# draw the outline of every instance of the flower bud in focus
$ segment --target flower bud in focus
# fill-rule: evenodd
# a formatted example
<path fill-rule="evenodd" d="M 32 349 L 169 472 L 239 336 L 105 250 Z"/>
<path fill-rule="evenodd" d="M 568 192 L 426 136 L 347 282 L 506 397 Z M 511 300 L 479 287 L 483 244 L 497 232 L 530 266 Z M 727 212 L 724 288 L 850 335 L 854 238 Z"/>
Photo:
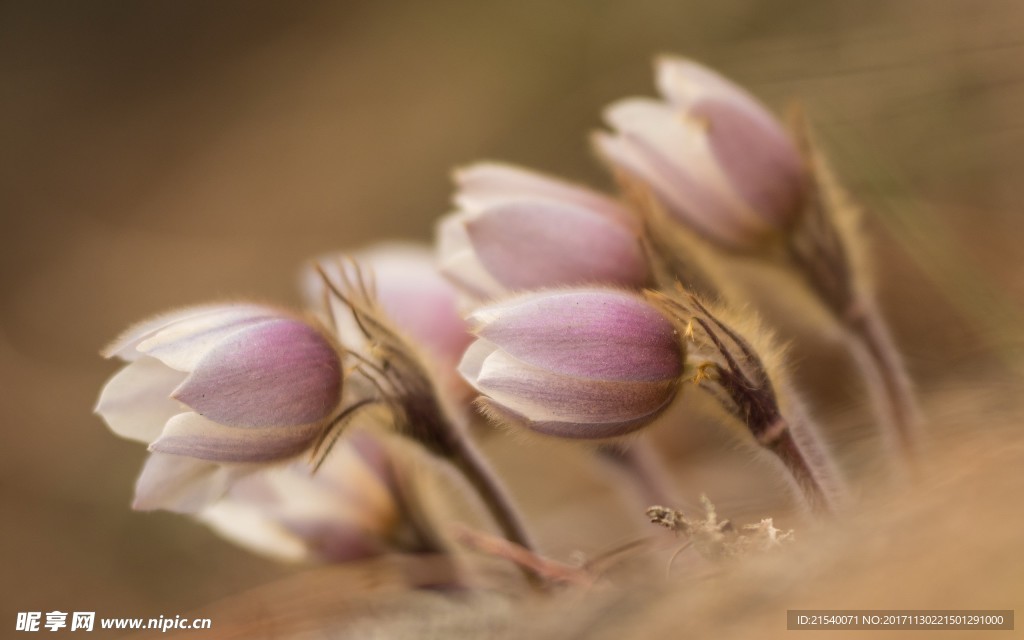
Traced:
<path fill-rule="evenodd" d="M 345 434 L 317 470 L 309 460 L 298 460 L 287 465 L 270 467 L 244 477 L 233 484 L 223 498 L 198 513 L 197 517 L 226 538 L 255 552 L 282 560 L 328 562 L 342 562 L 377 555 L 391 550 L 422 551 L 428 546 L 403 515 L 394 466 L 384 443 L 368 433 L 358 430 Z"/>
<path fill-rule="evenodd" d="M 460 372 L 483 396 L 480 401 L 487 412 L 504 421 L 550 435 L 568 438 L 596 439 L 620 436 L 643 427 L 665 410 L 675 396 L 683 369 L 684 348 L 674 324 L 639 295 L 612 289 L 587 288 L 530 294 L 478 309 L 469 318 L 478 339 L 468 350 L 460 366 Z"/>
<path fill-rule="evenodd" d="M 566 285 L 601 284 L 641 287 L 648 282 L 649 269 L 636 224 L 629 212 L 612 199 L 585 188 L 516 167 L 486 163 L 471 166 L 456 173 L 457 192 L 454 198 L 459 210 L 443 219 L 437 228 L 441 271 L 471 297 L 480 300 L 498 297 L 508 292 Z"/>
<path fill-rule="evenodd" d="M 668 214 L 674 219 L 727 249 L 752 250 L 788 227 L 798 214 L 803 201 L 806 180 L 804 166 L 797 147 L 771 113 L 749 93 L 707 68 L 682 58 L 662 57 L 656 63 L 657 85 L 665 100 L 631 98 L 618 101 L 607 108 L 604 116 L 615 133 L 598 133 L 595 139 L 599 153 L 612 165 L 649 187 Z"/>
<path fill-rule="evenodd" d="M 130 329 L 103 352 L 106 357 L 117 357 L 129 363 L 103 387 L 96 410 L 117 435 L 149 444 L 151 454 L 137 482 L 134 507 L 140 509 L 162 508 L 190 512 L 217 498 L 241 466 L 227 463 L 262 463 L 287 459 L 305 450 L 314 442 L 339 405 L 342 385 L 341 359 L 333 344 L 321 328 L 272 308 L 249 304 L 224 304 L 190 308 L 154 318 Z"/>

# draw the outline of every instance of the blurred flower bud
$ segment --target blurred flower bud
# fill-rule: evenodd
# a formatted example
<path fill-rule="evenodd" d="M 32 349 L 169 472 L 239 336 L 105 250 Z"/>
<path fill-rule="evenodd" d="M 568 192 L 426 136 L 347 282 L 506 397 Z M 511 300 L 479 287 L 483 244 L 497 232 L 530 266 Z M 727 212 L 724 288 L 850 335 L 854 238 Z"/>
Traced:
<path fill-rule="evenodd" d="M 440 364 L 449 367 L 457 363 L 472 339 L 465 322 L 457 307 L 457 290 L 438 272 L 433 251 L 425 246 L 397 242 L 376 245 L 354 253 L 329 256 L 314 261 L 333 282 L 340 283 L 344 271 L 352 282 L 358 280 L 350 262 L 356 262 L 374 288 L 375 299 L 386 316 L 402 331 L 440 360 Z M 347 307 L 338 297 L 327 295 L 341 343 L 354 347 L 366 341 Z M 303 288 L 310 306 L 322 306 L 326 291 L 326 286 L 321 275 L 312 265 L 303 272 Z"/>
<path fill-rule="evenodd" d="M 390 550 L 421 551 L 430 545 L 417 534 L 414 526 L 403 515 L 402 501 L 397 495 L 397 480 L 389 453 L 383 442 L 363 431 L 353 431 L 340 440 L 317 470 L 310 461 L 299 460 L 287 465 L 270 467 L 236 481 L 221 499 L 198 513 L 197 517 L 226 538 L 252 551 L 278 559 L 296 561 L 341 562 L 373 556 Z"/>
<path fill-rule="evenodd" d="M 613 200 L 588 189 L 516 167 L 486 163 L 474 165 L 456 173 L 457 192 L 454 198 L 460 210 L 444 218 L 438 228 L 441 271 L 469 295 L 477 299 L 495 298 L 507 292 L 564 285 L 605 284 L 639 287 L 647 283 L 649 276 L 648 265 L 635 222 L 627 211 Z"/>
<path fill-rule="evenodd" d="M 726 248 L 742 250 L 755 248 L 772 235 L 783 231 L 798 215 L 805 189 L 805 173 L 798 149 L 776 119 L 749 93 L 705 67 L 684 59 L 663 56 L 656 63 L 657 85 L 665 100 L 630 98 L 615 102 L 605 110 L 605 118 L 616 133 L 600 133 L 595 137 L 598 151 L 609 163 L 647 185 L 671 217 Z"/>
<path fill-rule="evenodd" d="M 673 322 L 638 295 L 611 289 L 590 288 L 535 293 L 478 309 L 469 319 L 479 339 L 468 350 L 460 366 L 460 373 L 483 395 L 482 406 L 499 419 L 546 434 L 569 438 L 595 439 L 619 436 L 643 427 L 665 410 L 675 395 L 683 368 L 684 348 Z"/>
<path fill-rule="evenodd" d="M 163 508 L 181 511 L 192 511 L 220 495 L 234 471 L 222 469 L 220 463 L 255 463 L 282 460 L 302 452 L 312 444 L 340 404 L 342 378 L 340 355 L 322 330 L 302 320 L 269 307 L 247 304 L 227 304 L 195 307 L 157 317 L 128 330 L 102 353 L 107 357 L 118 357 L 130 363 L 106 383 L 95 409 L 117 435 L 149 444 L 152 454 L 137 481 L 135 507 L 141 509 Z"/>

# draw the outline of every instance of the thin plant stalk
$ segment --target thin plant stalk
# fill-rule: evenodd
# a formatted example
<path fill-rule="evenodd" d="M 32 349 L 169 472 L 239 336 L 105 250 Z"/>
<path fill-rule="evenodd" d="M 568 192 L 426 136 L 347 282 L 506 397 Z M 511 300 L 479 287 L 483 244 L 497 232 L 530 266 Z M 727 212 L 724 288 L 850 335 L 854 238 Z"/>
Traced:
<path fill-rule="evenodd" d="M 613 466 L 630 480 L 634 492 L 645 507 L 662 504 L 678 504 L 679 500 L 671 475 L 666 468 L 663 460 L 647 438 L 642 438 L 623 444 L 608 444 L 599 446 L 597 452 L 602 460 Z"/>
<path fill-rule="evenodd" d="M 758 440 L 759 444 L 776 457 L 786 468 L 804 500 L 813 512 L 824 514 L 834 513 L 837 508 L 837 494 L 836 479 L 838 475 L 827 452 L 815 437 L 811 437 L 813 427 L 809 424 L 803 424 L 794 417 L 788 419 L 781 417 L 766 430 Z M 798 433 L 794 433 L 794 428 L 799 429 Z"/>
<path fill-rule="evenodd" d="M 912 457 L 915 451 L 921 414 L 903 359 L 895 344 L 889 327 L 874 304 L 863 303 L 855 306 L 852 312 L 843 317 L 853 343 L 852 350 L 855 360 L 879 413 L 890 421 L 900 450 L 908 458 Z"/>
<path fill-rule="evenodd" d="M 652 291 L 648 297 L 676 315 L 692 345 L 688 352 L 694 374 L 692 382 L 716 399 L 726 411 L 743 423 L 755 442 L 782 462 L 811 509 L 819 513 L 830 513 L 836 510 L 836 499 L 843 491 L 840 474 L 828 451 L 818 438 L 817 430 L 796 393 L 784 383 L 779 386 L 773 383 L 762 357 L 752 344 L 714 314 L 695 296 L 680 288 L 676 297 Z M 784 401 L 785 413 L 780 406 L 780 400 Z"/>
<path fill-rule="evenodd" d="M 869 392 L 875 412 L 882 422 L 883 436 L 895 442 L 896 448 L 908 462 L 914 453 L 921 418 L 920 411 L 906 367 L 867 281 L 863 258 L 857 259 L 865 250 L 857 222 L 858 210 L 840 185 L 827 160 L 814 141 L 809 127 L 801 111 L 793 113 L 793 129 L 810 171 L 811 181 L 805 214 L 786 242 L 787 257 L 850 337 L 850 350 Z"/>
<path fill-rule="evenodd" d="M 464 476 L 486 505 L 506 538 L 529 551 L 536 551 L 536 547 L 526 527 L 524 522 L 509 493 L 501 482 L 491 466 L 481 454 L 478 448 L 466 437 L 454 439 L 449 460 Z"/>
<path fill-rule="evenodd" d="M 428 451 L 449 462 L 460 472 L 479 496 L 506 537 L 512 542 L 532 552 L 536 551 L 523 519 L 504 486 L 470 437 L 467 426 L 459 413 L 445 407 L 429 370 L 410 341 L 392 327 L 377 305 L 372 284 L 368 285 L 356 263 L 351 263 L 351 277 L 342 269 L 341 286 L 335 284 L 318 264 L 316 268 L 328 291 L 347 306 L 364 337 L 371 345 L 375 363 L 350 351 L 352 355 L 370 368 L 367 375 L 381 394 L 380 401 L 390 407 L 399 432 L 424 446 Z M 528 567 L 520 566 L 531 585 L 538 586 L 543 583 L 542 578 Z"/>

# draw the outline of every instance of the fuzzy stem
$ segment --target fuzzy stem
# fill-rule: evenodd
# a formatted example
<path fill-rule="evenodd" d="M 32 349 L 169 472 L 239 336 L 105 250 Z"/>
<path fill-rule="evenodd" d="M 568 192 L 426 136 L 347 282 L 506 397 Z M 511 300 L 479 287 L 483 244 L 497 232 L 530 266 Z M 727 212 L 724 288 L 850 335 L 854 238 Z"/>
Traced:
<path fill-rule="evenodd" d="M 780 417 L 765 433 L 767 437 L 761 441 L 762 446 L 775 455 L 787 468 L 805 500 L 814 512 L 822 514 L 830 514 L 835 512 L 834 499 L 826 487 L 823 476 L 828 465 L 814 464 L 814 460 L 823 461 L 828 459 L 827 454 L 814 439 L 804 438 L 799 445 L 791 431 L 789 422 Z"/>
<path fill-rule="evenodd" d="M 406 417 L 403 422 L 407 435 L 424 445 L 431 452 L 452 464 L 469 483 L 485 505 L 508 540 L 532 552 L 536 552 L 536 548 L 510 495 L 498 476 L 470 437 L 465 413 L 443 406 L 433 388 L 419 390 L 406 396 L 402 404 Z M 525 567 L 520 566 L 532 586 L 538 587 L 543 584 L 542 578 Z M 411 379 L 421 380 L 427 377 L 416 376 Z"/>
<path fill-rule="evenodd" d="M 511 497 L 491 467 L 468 437 L 453 437 L 449 442 L 448 452 L 449 460 L 458 469 L 474 488 L 489 510 L 507 539 L 530 552 L 536 552 L 536 548 Z M 519 565 L 527 578 L 535 587 L 543 581 L 541 576 L 528 566 Z"/>
<path fill-rule="evenodd" d="M 581 586 L 591 586 L 595 578 L 583 568 L 572 567 L 540 556 L 534 552 L 514 543 L 462 526 L 458 526 L 455 533 L 456 540 L 463 545 L 472 550 L 509 561 L 551 582 Z"/>
<path fill-rule="evenodd" d="M 661 458 L 645 437 L 627 444 L 610 444 L 598 446 L 597 452 L 602 459 L 617 468 L 631 480 L 636 494 L 645 507 L 662 504 L 679 504 L 679 498 L 673 486 L 672 478 L 666 469 Z"/>
<path fill-rule="evenodd" d="M 868 387 L 876 409 L 894 435 L 900 450 L 905 457 L 911 458 L 916 450 L 917 431 L 921 418 L 920 412 L 910 379 L 889 328 L 875 304 L 862 299 L 852 305 L 842 320 L 855 343 L 854 352 L 855 360 Z"/>

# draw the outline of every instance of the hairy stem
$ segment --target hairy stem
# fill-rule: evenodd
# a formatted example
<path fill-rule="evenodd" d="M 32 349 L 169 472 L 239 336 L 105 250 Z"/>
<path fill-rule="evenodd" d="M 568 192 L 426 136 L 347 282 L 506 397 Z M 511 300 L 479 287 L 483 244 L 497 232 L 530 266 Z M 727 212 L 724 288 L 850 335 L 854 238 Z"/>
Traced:
<path fill-rule="evenodd" d="M 843 320 L 855 343 L 853 351 L 856 362 L 867 385 L 877 412 L 884 421 L 903 455 L 909 458 L 914 454 L 921 416 L 910 378 L 888 327 L 875 304 L 862 300 L 854 304 Z"/>
<path fill-rule="evenodd" d="M 667 471 L 660 456 L 646 437 L 626 444 L 608 444 L 599 446 L 597 451 L 601 458 L 621 471 L 632 482 L 634 490 L 645 507 L 661 504 L 678 504 L 679 500 L 670 475 Z"/>
<path fill-rule="evenodd" d="M 814 512 L 822 514 L 834 513 L 836 509 L 834 491 L 830 490 L 829 484 L 834 485 L 839 481 L 835 476 L 826 480 L 825 475 L 833 472 L 828 455 L 815 438 L 802 438 L 799 444 L 792 431 L 790 423 L 780 417 L 766 433 L 766 438 L 760 443 L 778 458 L 788 470 L 806 502 Z"/>
<path fill-rule="evenodd" d="M 447 452 L 449 461 L 463 474 L 487 507 L 507 539 L 530 552 L 536 552 L 536 547 L 526 528 L 525 524 L 509 493 L 491 467 L 474 444 L 463 434 L 450 439 Z M 543 581 L 541 576 L 528 566 L 520 564 L 521 569 L 529 581 L 536 586 Z"/>

